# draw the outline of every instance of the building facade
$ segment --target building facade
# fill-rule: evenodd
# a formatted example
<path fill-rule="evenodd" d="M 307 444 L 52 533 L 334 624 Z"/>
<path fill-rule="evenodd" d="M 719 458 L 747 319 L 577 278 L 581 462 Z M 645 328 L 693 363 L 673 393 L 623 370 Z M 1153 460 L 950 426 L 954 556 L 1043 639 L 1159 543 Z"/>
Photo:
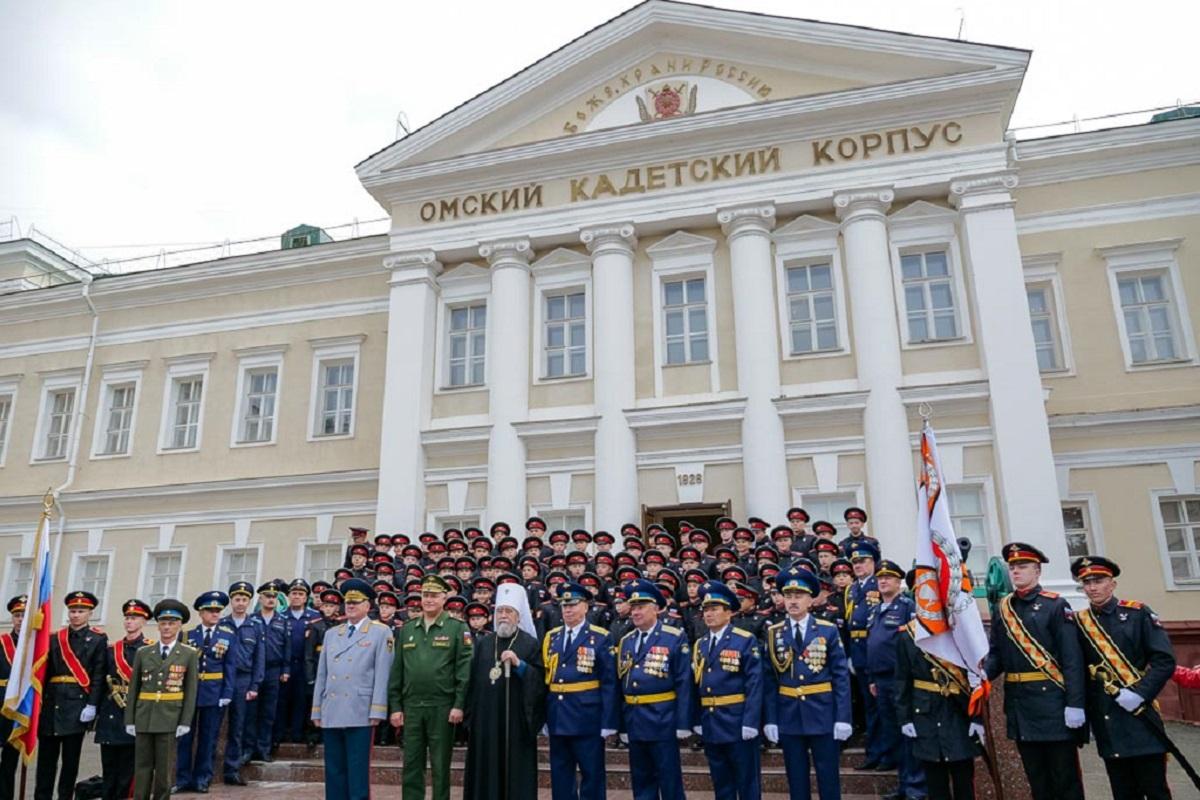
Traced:
<path fill-rule="evenodd" d="M 622 523 L 757 515 L 776 522 L 793 503 L 840 525 L 844 506 L 864 506 L 888 556 L 907 563 L 913 553 L 915 450 L 923 409 L 931 410 L 958 533 L 972 538 L 977 569 L 1009 539 L 1032 542 L 1050 556 L 1045 585 L 1070 593 L 1069 555 L 1101 551 L 1123 565 L 1122 592 L 1147 602 L 1180 632 L 1200 627 L 1200 359 L 1195 335 L 1200 305 L 1200 118 L 1027 140 L 1008 134 L 1008 121 L 1028 63 L 1028 51 L 651 0 L 592 31 L 358 164 L 359 179 L 392 218 L 389 234 L 80 282 L 74 278 L 0 296 L 0 545 L 5 596 L 27 586 L 33 528 L 45 489 L 62 486 L 56 585 L 96 589 L 109 625 L 126 596 L 192 595 L 239 578 L 324 577 L 340 564 L 346 525 L 404 533 L 541 515 L 554 527 L 616 530 Z M 0 277 L 18 279 L 52 258 L 33 241 L 5 245 L 24 261 Z"/>

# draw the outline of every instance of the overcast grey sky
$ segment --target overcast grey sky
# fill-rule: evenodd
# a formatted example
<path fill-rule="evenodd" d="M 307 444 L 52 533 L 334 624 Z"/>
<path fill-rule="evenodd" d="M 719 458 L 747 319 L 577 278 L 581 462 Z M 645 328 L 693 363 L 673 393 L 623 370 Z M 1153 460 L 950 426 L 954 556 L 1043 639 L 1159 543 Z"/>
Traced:
<path fill-rule="evenodd" d="M 161 2 L 157 0 L 0 0 L 0 221 L 14 215 L 95 258 L 130 255 L 130 245 L 167 246 L 275 235 L 300 221 L 325 226 L 380 217 L 384 212 L 360 187 L 352 166 L 393 139 L 398 110 L 418 127 L 632 5 L 632 0 L 539 0 L 407 2 Z M 714 5 L 947 37 L 957 35 L 961 9 L 965 14 L 964 39 L 1033 49 L 1034 54 L 1012 124 L 1020 126 L 1200 100 L 1195 38 L 1200 4 L 1178 0 L 1003 0 L 861 0 L 817 3 L 806 0 L 718 0 Z"/>

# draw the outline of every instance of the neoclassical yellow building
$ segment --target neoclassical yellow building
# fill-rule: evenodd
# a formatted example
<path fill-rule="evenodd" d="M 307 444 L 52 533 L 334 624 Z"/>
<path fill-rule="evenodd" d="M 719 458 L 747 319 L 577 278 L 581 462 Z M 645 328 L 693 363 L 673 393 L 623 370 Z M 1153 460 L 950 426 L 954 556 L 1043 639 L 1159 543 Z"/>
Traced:
<path fill-rule="evenodd" d="M 326 576 L 341 560 L 346 525 L 407 532 L 540 514 L 556 526 L 616 529 L 622 522 L 758 515 L 774 521 L 793 503 L 840 524 L 842 507 L 862 505 L 890 556 L 911 558 L 918 407 L 931 406 L 958 532 L 973 539 L 975 567 L 1013 538 L 1034 543 L 1051 557 L 1045 584 L 1072 593 L 1068 555 L 1099 551 L 1122 563 L 1122 592 L 1151 604 L 1183 642 L 1200 624 L 1200 363 L 1195 330 L 1200 322 L 1200 119 L 1182 119 L 1026 141 L 1008 134 L 1008 122 L 1031 54 L 1024 50 L 651 0 L 607 22 L 356 165 L 361 182 L 391 217 L 390 233 L 91 280 L 81 270 L 27 239 L 0 246 L 0 544 L 5 596 L 28 586 L 32 533 L 43 491 L 62 487 L 56 586 L 93 588 L 110 625 L 126 596 L 192 595 L 240 577 Z"/>

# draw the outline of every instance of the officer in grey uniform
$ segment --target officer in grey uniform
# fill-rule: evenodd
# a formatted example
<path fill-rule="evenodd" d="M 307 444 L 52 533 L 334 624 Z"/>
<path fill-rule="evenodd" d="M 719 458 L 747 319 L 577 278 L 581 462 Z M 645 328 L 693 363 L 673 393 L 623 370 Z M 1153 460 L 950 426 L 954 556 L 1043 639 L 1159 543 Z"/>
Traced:
<path fill-rule="evenodd" d="M 332 628 L 325 634 L 314 685 L 312 720 L 322 729 L 325 752 L 325 796 L 333 800 L 366 800 L 369 796 L 369 765 L 373 726 L 386 719 L 388 710 L 387 687 L 393 656 L 393 636 L 391 627 L 368 617 L 375 592 L 366 581 L 353 577 L 342 584 L 346 615 L 345 622 Z"/>

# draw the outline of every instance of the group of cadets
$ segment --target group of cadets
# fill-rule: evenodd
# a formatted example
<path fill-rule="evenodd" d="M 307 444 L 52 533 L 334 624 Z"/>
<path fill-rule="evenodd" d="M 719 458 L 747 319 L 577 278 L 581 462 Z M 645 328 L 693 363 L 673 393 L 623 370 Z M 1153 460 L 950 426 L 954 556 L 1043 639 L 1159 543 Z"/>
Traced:
<path fill-rule="evenodd" d="M 224 784 L 245 785 L 240 769 L 251 760 L 271 761 L 280 742 L 319 743 L 323 728 L 313 724 L 313 691 L 327 634 L 346 621 L 342 590 L 349 581 L 372 598 L 370 617 L 397 636 L 405 621 L 421 616 L 422 583 L 436 575 L 449 594 L 444 610 L 467 630 L 466 643 L 490 629 L 497 586 L 522 584 L 535 618 L 546 674 L 552 793 L 557 800 L 605 797 L 605 745 L 627 749 L 635 797 L 683 798 L 680 743 L 705 751 L 718 798 L 759 798 L 761 750 L 781 747 L 792 799 L 810 798 L 810 770 L 823 799 L 838 798 L 840 750 L 858 727 L 866 753 L 858 770 L 898 771 L 897 798 L 973 798 L 973 761 L 982 751 L 984 727 L 967 709 L 977 679 L 961 667 L 930 655 L 915 646 L 911 572 L 881 557 L 879 541 L 865 532 L 866 512 L 850 507 L 843 515 L 849 534 L 839 540 L 836 526 L 792 507 L 784 525 L 719 518 L 714 533 L 681 522 L 678 540 L 661 526 L 624 525 L 618 538 L 606 532 L 547 530 L 543 519 L 530 517 L 520 540 L 503 523 L 436 534 L 377 536 L 353 527 L 344 563 L 332 582 L 269 581 L 256 588 L 244 580 L 194 599 L 199 622 L 180 638 L 198 659 L 191 724 L 179 727 L 172 792 L 207 792 L 215 776 L 218 732 L 229 722 L 221 769 Z M 1117 797 L 1167 797 L 1162 743 L 1134 715 L 1146 711 L 1175 666 L 1169 642 L 1157 618 L 1145 605 L 1112 596 L 1118 565 L 1101 557 L 1080 558 L 1071 566 L 1093 606 L 1075 615 L 1064 599 L 1039 587 L 1042 553 L 1030 545 L 1012 542 L 1003 549 L 1016 591 L 1002 602 L 993 621 L 986 677 L 1004 681 L 1008 737 L 1016 741 L 1036 800 L 1083 797 L 1076 746 L 1094 733 Z M 40 726 L 35 798 L 70 797 L 86 732 L 93 728 L 101 749 L 106 799 L 129 796 L 135 746 L 124 715 L 134 657 L 150 641 L 141 632 L 152 610 L 136 598 L 123 604 L 124 637 L 111 640 L 88 619 L 98 600 L 86 591 L 67 595 L 69 624 L 52 636 Z M 9 602 L 15 632 L 0 637 L 0 679 L 8 676 L 25 597 Z M 12 797 L 16 752 L 7 744 L 0 759 L 0 800 Z M 379 724 L 372 735 L 378 745 L 396 742 L 397 730 Z"/>

